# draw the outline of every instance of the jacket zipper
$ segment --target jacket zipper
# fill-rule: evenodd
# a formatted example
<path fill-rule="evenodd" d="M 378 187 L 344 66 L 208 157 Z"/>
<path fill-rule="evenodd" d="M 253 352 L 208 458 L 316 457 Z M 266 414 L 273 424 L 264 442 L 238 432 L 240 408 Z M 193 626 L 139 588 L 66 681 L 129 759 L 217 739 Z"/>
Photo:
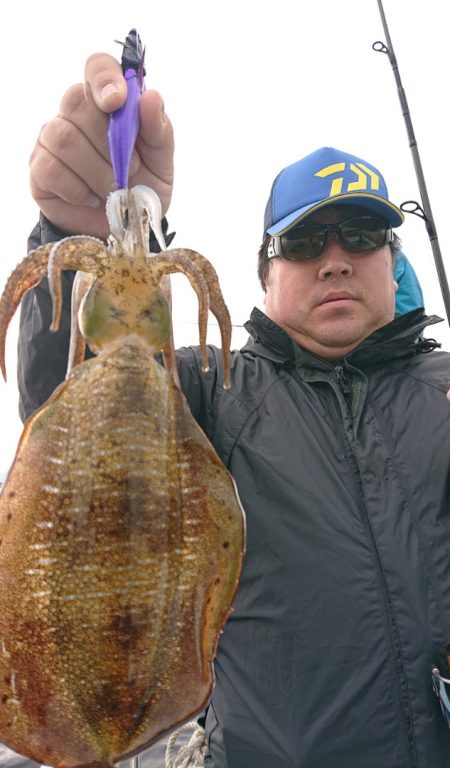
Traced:
<path fill-rule="evenodd" d="M 352 442 L 346 434 L 345 423 L 341 412 L 339 412 L 340 421 L 343 426 L 344 439 L 349 448 L 354 466 L 365 519 L 373 549 L 383 593 L 394 659 L 394 665 L 400 690 L 401 709 L 403 714 L 406 739 L 411 762 L 411 768 L 418 768 L 418 761 L 415 743 L 410 704 L 404 665 L 401 650 L 401 644 L 395 614 L 392 607 L 392 603 L 389 590 L 384 573 L 379 553 L 366 504 L 357 453 L 353 446 Z M 343 365 L 334 366 L 337 383 L 346 403 L 350 406 L 352 387 Z M 342 411 L 339 403 L 338 410 Z"/>
<path fill-rule="evenodd" d="M 339 385 L 344 394 L 344 395 L 348 395 L 351 391 L 351 385 L 349 381 L 346 373 L 342 364 L 335 365 L 335 374 Z"/>
<path fill-rule="evenodd" d="M 352 391 L 352 387 L 350 382 L 344 369 L 343 365 L 339 364 L 335 366 L 335 373 L 338 385 L 344 396 L 344 398 L 348 406 L 351 407 Z"/>

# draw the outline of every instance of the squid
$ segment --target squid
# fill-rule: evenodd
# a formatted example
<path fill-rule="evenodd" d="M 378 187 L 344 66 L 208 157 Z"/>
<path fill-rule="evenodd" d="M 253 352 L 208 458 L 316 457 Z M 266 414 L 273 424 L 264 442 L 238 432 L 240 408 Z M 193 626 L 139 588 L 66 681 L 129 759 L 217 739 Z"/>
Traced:
<path fill-rule="evenodd" d="M 109 768 L 138 753 L 206 707 L 214 681 L 212 662 L 239 583 L 245 544 L 245 518 L 233 480 L 192 415 L 178 384 L 172 356 L 165 356 L 166 366 L 154 357 L 171 344 L 171 310 L 163 282 L 175 271 L 185 274 L 198 298 L 202 365 L 207 376 L 206 330 L 208 310 L 214 314 L 221 328 L 225 387 L 230 387 L 230 320 L 213 266 L 196 251 L 181 248 L 150 255 L 148 248 L 149 227 L 157 225 L 155 194 L 143 187 L 113 192 L 107 206 L 111 234 L 107 244 L 90 236 L 75 236 L 34 250 L 14 269 L 0 300 L 0 367 L 6 375 L 4 359 L 7 326 L 25 294 L 47 274 L 54 307 L 52 329 L 57 331 L 61 309 L 61 270 L 70 269 L 78 272 L 74 288 L 70 368 L 65 380 L 26 424 L 0 497 L 0 742 L 35 761 L 59 768 Z M 85 343 L 97 354 L 84 362 Z"/>

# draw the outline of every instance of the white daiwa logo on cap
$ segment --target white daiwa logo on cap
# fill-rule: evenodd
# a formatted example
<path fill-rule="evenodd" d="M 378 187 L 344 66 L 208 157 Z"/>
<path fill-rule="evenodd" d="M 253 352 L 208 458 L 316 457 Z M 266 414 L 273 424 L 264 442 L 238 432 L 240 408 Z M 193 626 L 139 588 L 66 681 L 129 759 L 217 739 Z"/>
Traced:
<path fill-rule="evenodd" d="M 370 189 L 373 191 L 379 190 L 379 176 L 365 165 L 362 163 L 349 163 L 349 170 L 356 176 L 356 180 L 348 181 L 346 186 L 343 190 L 344 181 L 344 177 L 340 176 L 332 180 L 331 188 L 329 194 L 330 197 L 339 194 L 349 192 L 360 191 Z M 346 169 L 346 163 L 334 163 L 318 171 L 315 175 L 322 178 L 335 174 L 344 173 Z"/>

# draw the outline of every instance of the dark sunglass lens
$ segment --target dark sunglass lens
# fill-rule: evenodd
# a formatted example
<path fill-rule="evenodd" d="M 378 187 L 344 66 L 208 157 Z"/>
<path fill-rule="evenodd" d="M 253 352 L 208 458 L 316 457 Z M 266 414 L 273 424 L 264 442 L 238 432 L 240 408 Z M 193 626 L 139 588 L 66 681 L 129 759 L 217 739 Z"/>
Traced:
<path fill-rule="evenodd" d="M 316 258 L 322 251 L 327 235 L 327 227 L 319 224 L 315 225 L 302 225 L 288 232 L 280 238 L 284 257 L 291 260 L 306 260 Z"/>
<path fill-rule="evenodd" d="M 390 228 L 386 221 L 382 219 L 374 217 L 362 217 L 353 219 L 343 223 L 340 227 L 340 234 L 345 245 L 350 251 L 363 252 L 378 248 L 388 242 L 387 233 Z"/>

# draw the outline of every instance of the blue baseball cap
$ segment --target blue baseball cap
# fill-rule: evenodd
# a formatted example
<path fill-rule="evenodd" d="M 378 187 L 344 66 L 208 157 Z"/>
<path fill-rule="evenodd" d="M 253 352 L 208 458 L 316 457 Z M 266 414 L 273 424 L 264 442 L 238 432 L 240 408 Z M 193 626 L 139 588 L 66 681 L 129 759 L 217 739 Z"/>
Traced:
<path fill-rule="evenodd" d="M 375 214 L 383 217 L 394 227 L 400 226 L 405 219 L 401 210 L 389 201 L 387 187 L 382 175 L 374 166 L 362 159 L 333 148 L 324 147 L 301 159 L 280 171 L 273 183 L 264 218 L 264 234 L 277 235 L 282 234 L 301 221 L 307 215 L 328 205 L 345 203 L 362 206 Z"/>

